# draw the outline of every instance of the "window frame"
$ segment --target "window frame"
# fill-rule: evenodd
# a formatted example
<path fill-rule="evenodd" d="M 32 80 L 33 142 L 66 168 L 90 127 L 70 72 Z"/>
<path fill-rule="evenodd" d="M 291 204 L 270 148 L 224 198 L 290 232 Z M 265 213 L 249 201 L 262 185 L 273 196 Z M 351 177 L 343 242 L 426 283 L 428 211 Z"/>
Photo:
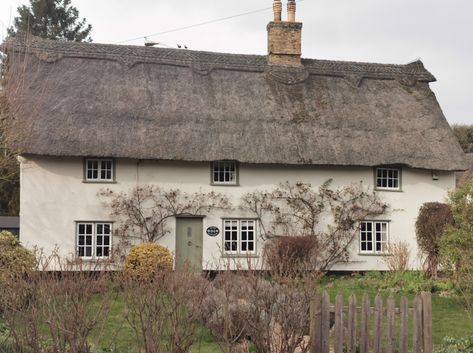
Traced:
<path fill-rule="evenodd" d="M 365 220 L 360 222 L 359 227 L 359 236 L 358 240 L 359 244 L 359 255 L 389 255 L 387 248 L 390 240 L 390 221 L 386 220 Z M 362 223 L 371 224 L 371 240 L 369 241 L 365 240 L 364 242 L 362 239 Z M 384 242 L 383 240 L 379 241 L 376 238 L 377 232 L 376 228 L 376 224 L 385 224 L 386 228 L 385 232 L 386 238 Z M 371 243 L 371 250 L 362 250 L 362 246 L 363 242 L 368 244 Z M 384 250 L 377 250 L 376 246 L 378 242 L 380 243 L 382 248 L 384 243 Z M 382 229 L 381 231 L 381 238 L 382 236 Z"/>
<path fill-rule="evenodd" d="M 88 183 L 116 183 L 116 159 L 112 158 L 86 157 L 88 158 L 84 158 L 83 174 L 83 182 Z M 111 179 L 105 179 L 101 178 L 102 165 L 101 167 L 102 162 L 111 162 Z M 98 178 L 89 178 L 88 175 L 89 168 L 88 167 L 88 163 L 91 161 L 97 161 L 98 165 L 97 172 Z"/>
<path fill-rule="evenodd" d="M 380 166 L 374 168 L 374 182 L 375 190 L 382 191 L 386 191 L 401 192 L 402 190 L 402 172 L 403 172 L 401 167 L 391 166 Z M 397 180 L 398 182 L 398 186 L 396 187 L 386 187 L 378 186 L 378 170 L 396 171 L 398 172 L 398 176 Z M 387 178 L 386 180 L 389 180 L 389 176 Z M 392 179 L 395 180 L 395 178 Z"/>
<path fill-rule="evenodd" d="M 257 219 L 251 218 L 223 218 L 222 221 L 222 242 L 223 246 L 222 248 L 223 256 L 230 257 L 240 257 L 257 256 Z M 236 241 L 237 245 L 237 251 L 230 250 L 226 250 L 226 222 L 237 222 L 237 237 Z M 242 222 L 253 222 L 253 237 L 252 241 L 248 240 L 248 235 L 245 241 L 242 240 Z M 246 250 L 247 251 L 242 250 L 242 242 L 246 242 L 248 250 L 248 244 L 253 243 L 253 250 L 250 251 Z M 234 242 L 234 240 L 230 239 L 229 242 Z"/>
<path fill-rule="evenodd" d="M 240 167 L 238 161 L 232 160 L 217 160 L 219 161 L 214 161 L 210 163 L 210 181 L 211 185 L 216 186 L 239 186 L 239 169 Z M 234 181 L 229 182 L 221 181 L 215 181 L 214 179 L 215 167 L 217 163 L 233 163 L 235 168 L 235 176 Z"/>
<path fill-rule="evenodd" d="M 85 260 L 107 260 L 112 258 L 113 232 L 113 222 L 109 221 L 76 221 L 76 226 L 75 237 L 76 241 L 75 252 L 75 256 L 80 259 Z M 78 233 L 81 225 L 92 225 L 92 231 L 91 235 L 92 239 L 90 247 L 91 247 L 91 256 L 85 256 L 85 249 L 90 245 L 79 245 L 79 238 L 82 234 Z M 99 225 L 106 226 L 104 225 L 109 225 L 109 242 L 108 246 L 104 246 L 104 241 L 102 238 L 102 244 L 100 245 L 98 244 L 97 237 L 100 236 L 104 237 L 106 234 L 103 232 L 99 235 L 97 230 Z M 108 247 L 109 251 L 109 256 L 97 256 L 97 250 L 98 246 L 102 248 L 102 254 L 104 253 L 103 250 Z M 84 256 L 79 256 L 79 251 L 80 247 L 84 247 Z M 88 236 L 88 234 L 84 232 L 83 236 Z"/>

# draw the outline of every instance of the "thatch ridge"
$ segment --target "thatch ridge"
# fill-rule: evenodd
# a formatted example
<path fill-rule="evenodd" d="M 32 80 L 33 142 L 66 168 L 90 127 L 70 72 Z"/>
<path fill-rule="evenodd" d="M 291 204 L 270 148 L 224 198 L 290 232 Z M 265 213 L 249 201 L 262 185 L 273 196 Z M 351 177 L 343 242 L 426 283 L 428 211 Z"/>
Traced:
<path fill-rule="evenodd" d="M 24 58 L 11 61 L 12 72 L 24 72 L 29 83 L 19 88 L 16 102 L 21 108 L 18 115 L 25 125 L 31 125 L 31 134 L 22 144 L 23 153 L 53 156 L 101 156 L 146 159 L 201 161 L 231 159 L 246 163 L 360 166 L 403 165 L 417 168 L 441 170 L 465 170 L 463 154 L 428 84 L 435 80 L 420 61 L 405 65 L 392 65 L 304 59 L 302 69 L 266 65 L 266 56 L 215 53 L 173 49 L 50 41 L 32 37 L 11 39 L 3 48 Z M 9 85 L 14 85 L 15 78 L 10 76 Z"/>

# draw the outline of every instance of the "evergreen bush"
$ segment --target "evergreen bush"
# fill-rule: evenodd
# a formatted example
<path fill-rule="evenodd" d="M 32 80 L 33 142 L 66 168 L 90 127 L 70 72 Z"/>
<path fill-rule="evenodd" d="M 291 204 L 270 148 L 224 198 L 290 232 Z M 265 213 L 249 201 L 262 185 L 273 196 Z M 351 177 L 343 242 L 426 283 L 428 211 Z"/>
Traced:
<path fill-rule="evenodd" d="M 34 270 L 36 265 L 36 260 L 34 254 L 29 250 L 23 247 L 18 239 L 11 233 L 7 231 L 2 231 L 0 234 L 0 284 L 1 281 L 13 278 L 22 277 Z"/>
<path fill-rule="evenodd" d="M 148 280 L 164 272 L 171 271 L 173 267 L 173 257 L 169 249 L 161 245 L 154 243 L 142 243 L 144 244 L 137 245 L 132 248 L 125 259 L 124 270 L 125 275 L 137 280 Z"/>

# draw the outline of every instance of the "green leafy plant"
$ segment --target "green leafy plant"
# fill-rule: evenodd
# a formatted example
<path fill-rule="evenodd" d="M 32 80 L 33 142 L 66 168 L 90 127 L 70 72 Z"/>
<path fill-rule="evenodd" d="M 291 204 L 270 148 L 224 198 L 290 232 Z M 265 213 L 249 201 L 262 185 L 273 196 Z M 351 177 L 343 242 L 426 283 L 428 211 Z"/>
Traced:
<path fill-rule="evenodd" d="M 442 343 L 442 345 L 435 350 L 435 353 L 473 353 L 473 335 L 468 337 L 456 338 L 449 337 L 445 337 Z"/>
<path fill-rule="evenodd" d="M 441 245 L 441 258 L 443 267 L 452 277 L 456 283 L 456 287 L 463 299 L 467 309 L 473 316 L 473 214 L 473 179 L 460 187 L 449 196 L 449 203 L 453 213 L 454 225 L 447 226 Z"/>

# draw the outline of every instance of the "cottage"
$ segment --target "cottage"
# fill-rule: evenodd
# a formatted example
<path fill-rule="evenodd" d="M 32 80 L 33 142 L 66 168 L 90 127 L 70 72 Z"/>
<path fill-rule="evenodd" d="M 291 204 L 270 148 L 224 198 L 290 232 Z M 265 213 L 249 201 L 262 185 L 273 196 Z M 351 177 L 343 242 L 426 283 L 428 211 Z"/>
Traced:
<path fill-rule="evenodd" d="M 191 192 L 199 190 L 223 193 L 236 202 L 245 192 L 272 189 L 280 183 L 302 181 L 317 187 L 332 178 L 335 187 L 357 183 L 374 190 L 390 205 L 388 214 L 362 222 L 358 239 L 353 244 L 350 260 L 333 266 L 336 270 L 372 270 L 385 268 L 382 245 L 393 239 L 408 241 L 416 256 L 415 221 L 420 206 L 425 202 L 442 201 L 455 186 L 455 171 L 465 170 L 464 156 L 429 85 L 436 78 L 418 61 L 405 65 L 396 65 L 301 59 L 302 24 L 295 21 L 295 1 L 288 1 L 288 21 L 281 21 L 281 2 L 274 1 L 274 20 L 268 24 L 268 56 L 244 55 L 132 46 L 52 41 L 31 37 L 18 37 L 7 42 L 3 48 L 11 55 L 8 86 L 16 92 L 13 97 L 17 119 L 28 133 L 21 141 L 21 240 L 28 246 L 38 246 L 49 252 L 57 244 L 62 253 L 88 259 L 108 257 L 114 242 L 114 219 L 97 194 L 106 187 L 116 192 L 127 192 L 137 185 L 154 185 Z M 257 222 L 236 208 L 199 217 L 181 217 L 170 220 L 171 232 L 159 241 L 174 251 L 178 261 L 186 260 L 204 269 L 221 268 L 223 259 L 260 258 L 263 244 Z"/>

